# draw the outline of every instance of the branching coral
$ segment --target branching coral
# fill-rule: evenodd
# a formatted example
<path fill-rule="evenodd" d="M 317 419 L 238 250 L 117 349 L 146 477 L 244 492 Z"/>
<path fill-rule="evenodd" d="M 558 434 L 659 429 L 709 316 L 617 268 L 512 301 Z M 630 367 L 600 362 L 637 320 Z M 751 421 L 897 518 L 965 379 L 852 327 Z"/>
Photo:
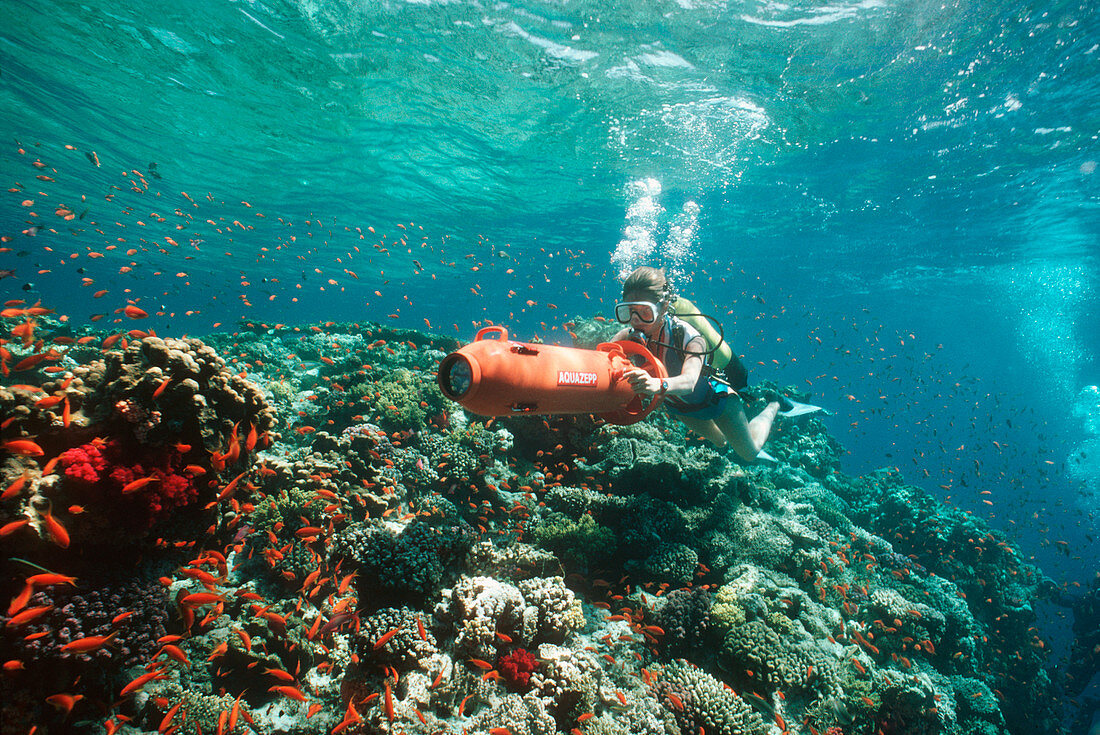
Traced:
<path fill-rule="evenodd" d="M 763 735 L 768 731 L 761 717 L 742 699 L 726 686 L 712 676 L 683 660 L 676 660 L 663 668 L 657 675 L 652 685 L 653 693 L 674 715 L 681 731 L 685 733 L 695 733 L 701 730 L 718 735 Z"/>

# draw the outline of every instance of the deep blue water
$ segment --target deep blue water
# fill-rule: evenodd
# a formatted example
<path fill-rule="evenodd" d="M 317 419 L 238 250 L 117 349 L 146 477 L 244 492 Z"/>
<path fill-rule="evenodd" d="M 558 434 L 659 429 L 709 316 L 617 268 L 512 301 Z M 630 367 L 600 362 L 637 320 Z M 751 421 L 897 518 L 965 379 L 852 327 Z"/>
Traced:
<path fill-rule="evenodd" d="M 798 385 L 834 412 L 829 425 L 850 452 L 849 472 L 897 465 L 909 479 L 1008 530 L 1058 583 L 1086 583 L 1096 571 L 1100 449 L 1098 316 L 1100 21 L 1090 2 L 857 2 L 477 3 L 199 2 L 176 11 L 135 3 L 29 3 L 6 0 L 0 38 L 0 180 L 0 230 L 13 238 L 0 258 L 8 298 L 40 299 L 79 325 L 136 301 L 160 332 L 200 334 L 249 322 L 380 321 L 468 338 L 488 319 L 523 337 L 563 338 L 561 324 L 573 316 L 610 315 L 620 269 L 644 263 L 668 265 L 684 294 L 721 318 L 756 376 Z M 84 217 L 68 222 L 54 214 L 60 206 Z"/>

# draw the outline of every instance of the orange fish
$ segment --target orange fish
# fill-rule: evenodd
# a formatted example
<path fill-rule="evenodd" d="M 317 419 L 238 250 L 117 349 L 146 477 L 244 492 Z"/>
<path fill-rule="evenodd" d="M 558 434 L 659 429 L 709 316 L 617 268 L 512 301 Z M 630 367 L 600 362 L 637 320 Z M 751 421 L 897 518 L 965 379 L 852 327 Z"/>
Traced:
<path fill-rule="evenodd" d="M 394 628 L 381 636 L 373 645 L 373 649 L 376 650 L 388 643 L 401 628 Z"/>
<path fill-rule="evenodd" d="M 156 655 L 158 656 L 162 653 L 190 668 L 190 662 L 183 650 L 172 644 L 164 644 Z"/>
<path fill-rule="evenodd" d="M 0 528 L 0 537 L 4 537 L 9 535 L 21 528 L 28 525 L 30 521 L 26 519 L 22 519 L 10 522 L 1 527 Z"/>
<path fill-rule="evenodd" d="M 119 697 L 124 697 L 131 693 L 140 689 L 151 680 L 158 678 L 168 678 L 163 675 L 164 669 L 155 669 L 134 679 L 125 686 L 120 693 Z M 175 708 L 178 709 L 179 705 Z"/>
<path fill-rule="evenodd" d="M 46 605 L 26 609 L 11 617 L 7 623 L 7 627 L 19 627 L 34 621 L 48 612 L 53 609 L 53 605 Z"/>
<path fill-rule="evenodd" d="M 267 690 L 277 692 L 285 697 L 301 702 L 305 702 L 309 699 L 298 689 L 291 686 L 273 686 Z"/>
<path fill-rule="evenodd" d="M 21 610 L 25 608 L 34 592 L 34 588 L 27 583 L 19 594 L 12 598 L 9 604 L 8 611 L 8 615 L 12 616 Z"/>
<path fill-rule="evenodd" d="M 25 472 L 18 478 L 6 489 L 0 495 L 0 500 L 7 500 L 18 495 L 24 486 L 28 477 L 27 471 L 23 471 Z"/>
<path fill-rule="evenodd" d="M 281 669 L 265 668 L 263 672 L 264 674 L 272 676 L 277 679 L 286 682 L 295 682 L 295 677 L 288 672 Z"/>
<path fill-rule="evenodd" d="M 50 396 L 46 396 L 35 401 L 35 406 L 44 409 L 48 409 L 61 403 L 65 396 L 52 395 Z"/>
<path fill-rule="evenodd" d="M 134 305 L 127 305 L 123 310 L 126 316 L 132 319 L 138 319 L 145 318 L 149 315 L 145 311 Z"/>
<path fill-rule="evenodd" d="M 87 653 L 98 650 L 109 643 L 117 634 L 117 630 L 106 636 L 92 636 L 76 639 L 62 646 L 61 651 L 66 652 Z"/>
<path fill-rule="evenodd" d="M 29 456 L 44 456 L 45 452 L 38 444 L 33 441 L 25 439 L 15 439 L 3 442 L 0 447 L 12 453 Z"/>
<path fill-rule="evenodd" d="M 216 498 L 214 502 L 215 504 L 232 496 L 239 482 L 248 472 L 248 470 L 246 470 L 233 478 Z"/>
<path fill-rule="evenodd" d="M 337 735 L 352 725 L 362 722 L 362 718 L 354 707 L 354 699 L 349 699 L 348 707 L 343 720 L 331 731 L 331 735 Z"/>
<path fill-rule="evenodd" d="M 153 482 L 159 482 L 160 478 L 153 476 L 149 476 L 129 482 L 121 489 L 121 494 L 126 495 L 131 494 L 140 490 Z"/>
<path fill-rule="evenodd" d="M 63 575 L 54 573 L 41 573 L 29 577 L 25 580 L 27 584 L 36 587 L 47 586 L 66 583 L 75 586 L 76 577 Z"/>
<path fill-rule="evenodd" d="M 55 707 L 66 715 L 70 713 L 76 703 L 84 697 L 79 694 L 75 695 L 62 693 L 53 695 L 46 698 L 46 702 Z"/>
<path fill-rule="evenodd" d="M 53 517 L 51 512 L 48 511 L 43 518 L 43 524 L 49 536 L 56 544 L 62 548 L 68 548 L 70 541 L 69 535 L 65 528 Z"/>
<path fill-rule="evenodd" d="M 152 395 L 152 399 L 157 399 L 164 391 L 167 387 L 171 381 L 171 377 L 165 377 L 154 391 Z"/>
<path fill-rule="evenodd" d="M 224 597 L 215 593 L 207 592 L 199 592 L 186 595 L 180 600 L 180 604 L 185 607 L 198 607 L 224 601 Z"/>

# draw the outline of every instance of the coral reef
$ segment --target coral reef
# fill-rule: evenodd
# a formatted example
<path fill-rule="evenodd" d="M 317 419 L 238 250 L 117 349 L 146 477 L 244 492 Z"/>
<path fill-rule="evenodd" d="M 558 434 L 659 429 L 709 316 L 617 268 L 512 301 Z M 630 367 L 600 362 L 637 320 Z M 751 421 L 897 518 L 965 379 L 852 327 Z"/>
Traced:
<path fill-rule="evenodd" d="M 37 722 L 51 731 L 179 731 L 479 733 L 625 735 L 915 733 L 944 734 L 1053 732 L 1059 716 L 1034 608 L 1054 587 L 1005 537 L 974 517 L 946 507 L 888 470 L 854 478 L 839 471 L 840 448 L 816 417 L 778 424 L 769 445 L 776 466 L 744 465 L 686 438 L 681 426 L 659 415 L 631 427 L 614 427 L 584 416 L 479 420 L 441 399 L 432 371 L 453 340 L 375 325 L 253 325 L 205 340 L 118 336 L 102 352 L 77 342 L 67 354 L 42 352 L 39 386 L 22 383 L 0 388 L 6 419 L 0 542 L 15 571 L 0 587 L 9 601 L 0 620 L 5 714 L 24 731 Z M 577 340 L 599 339 L 614 325 L 577 321 Z M 1091 659 L 1079 651 L 1078 676 L 1087 675 Z M 1079 602 L 1086 628 L 1094 595 Z M 759 404 L 776 386 L 756 386 Z"/>

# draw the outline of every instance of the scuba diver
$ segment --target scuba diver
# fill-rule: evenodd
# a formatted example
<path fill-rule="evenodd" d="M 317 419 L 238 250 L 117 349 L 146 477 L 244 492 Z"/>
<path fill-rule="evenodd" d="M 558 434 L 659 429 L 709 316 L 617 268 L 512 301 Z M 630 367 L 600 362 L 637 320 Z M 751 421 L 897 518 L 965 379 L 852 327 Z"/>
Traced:
<path fill-rule="evenodd" d="M 668 410 L 691 430 L 720 448 L 730 447 L 746 462 L 775 460 L 762 451 L 777 415 L 795 416 L 818 411 L 819 407 L 796 403 L 783 396 L 770 400 L 761 412 L 749 421 L 742 400 L 731 400 L 747 383 L 747 371 L 720 335 L 688 301 L 674 294 L 663 269 L 642 266 L 632 272 L 623 284 L 623 301 L 615 306 L 617 322 L 627 325 L 614 336 L 612 341 L 634 340 L 643 344 L 665 364 L 670 378 L 660 379 L 637 367 L 628 369 L 625 374 L 635 392 L 643 396 L 663 396 Z M 707 331 L 715 347 L 709 347 L 703 331 Z M 717 373 L 725 360 L 724 377 Z"/>

